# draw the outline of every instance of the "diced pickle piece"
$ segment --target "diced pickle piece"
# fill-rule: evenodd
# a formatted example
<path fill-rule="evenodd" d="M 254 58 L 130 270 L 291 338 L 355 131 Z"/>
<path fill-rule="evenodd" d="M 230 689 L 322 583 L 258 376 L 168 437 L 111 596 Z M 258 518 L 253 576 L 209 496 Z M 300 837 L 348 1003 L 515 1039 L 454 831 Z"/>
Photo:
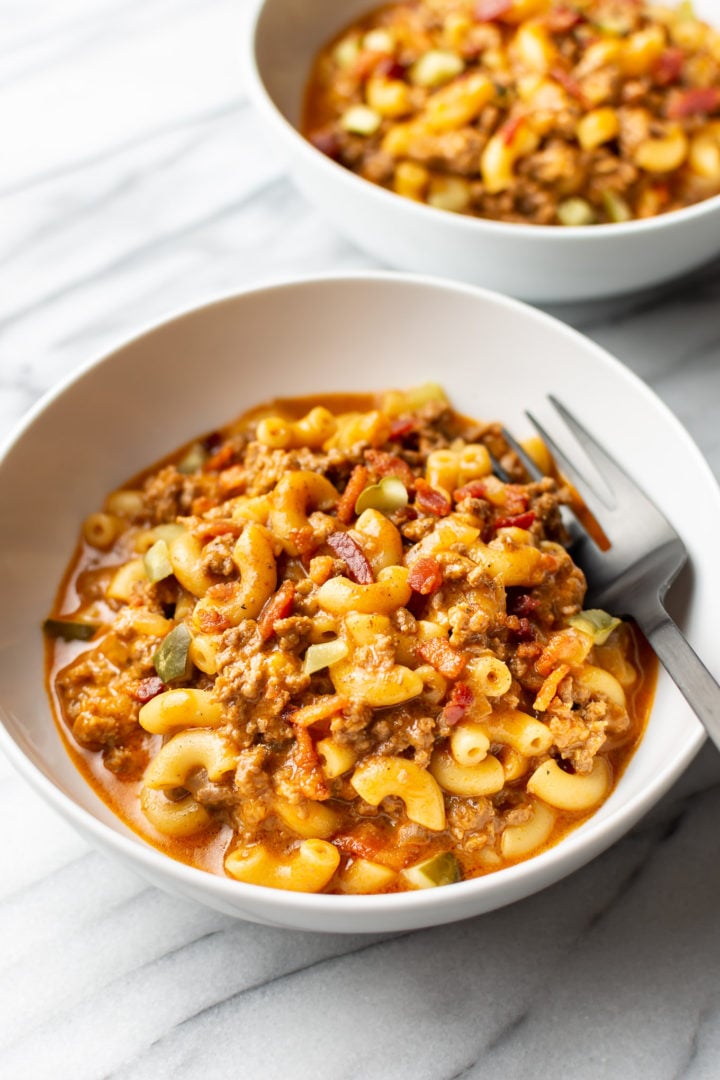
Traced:
<path fill-rule="evenodd" d="M 557 209 L 557 218 L 563 226 L 569 226 L 573 227 L 591 225 L 597 221 L 592 205 L 586 200 L 578 197 L 571 197 L 559 203 Z"/>
<path fill-rule="evenodd" d="M 186 677 L 190 666 L 189 649 L 192 639 L 190 632 L 184 624 L 179 624 L 165 638 L 153 658 L 153 662 L 158 675 L 165 684 Z"/>
<path fill-rule="evenodd" d="M 568 619 L 570 625 L 592 637 L 594 645 L 601 645 L 605 643 L 612 632 L 622 622 L 619 618 L 612 616 L 600 609 L 587 609 Z"/>
<path fill-rule="evenodd" d="M 419 889 L 430 888 L 442 885 L 451 884 L 462 880 L 463 876 L 461 867 L 456 857 L 452 852 L 447 851 L 435 855 L 420 863 L 401 871 L 400 876 L 405 882 L 413 888 Z"/>
<path fill-rule="evenodd" d="M 150 582 L 154 583 L 164 579 L 173 574 L 173 568 L 170 560 L 168 546 L 164 539 L 158 539 L 144 555 L 144 564 L 146 573 Z"/>
<path fill-rule="evenodd" d="M 84 641 L 90 640 L 98 629 L 97 625 L 77 620 L 47 618 L 43 624 L 43 631 L 51 637 L 61 638 L 66 641 L 71 641 L 75 640 Z"/>
<path fill-rule="evenodd" d="M 405 507 L 408 502 L 408 492 L 401 480 L 397 477 L 389 476 L 384 478 L 377 484 L 369 486 L 362 491 L 355 504 L 355 512 L 358 516 L 367 509 L 375 509 L 387 515 Z"/>
<path fill-rule="evenodd" d="M 372 135 L 379 127 L 382 121 L 381 115 L 366 105 L 353 105 L 345 112 L 341 120 L 342 127 L 350 133 L 367 136 Z"/>

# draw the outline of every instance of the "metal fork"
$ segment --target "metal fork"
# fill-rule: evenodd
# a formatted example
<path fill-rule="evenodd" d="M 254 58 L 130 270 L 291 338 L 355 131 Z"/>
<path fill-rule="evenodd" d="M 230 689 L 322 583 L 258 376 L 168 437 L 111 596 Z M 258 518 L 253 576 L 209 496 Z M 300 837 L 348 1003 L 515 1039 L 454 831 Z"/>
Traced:
<path fill-rule="evenodd" d="M 716 744 L 720 748 L 720 686 L 693 650 L 666 610 L 664 603 L 667 592 L 687 560 L 687 552 L 681 539 L 671 524 L 628 475 L 595 439 L 554 396 L 549 395 L 550 401 L 604 481 L 606 490 L 589 481 L 531 412 L 526 414 L 552 454 L 562 474 L 572 483 L 610 542 L 609 550 L 602 551 L 576 519 L 572 531 L 574 542 L 573 557 L 585 573 L 588 584 L 586 606 L 632 617 L 646 636 L 659 659 Z M 506 432 L 506 438 L 535 480 L 542 475 L 520 445 Z"/>

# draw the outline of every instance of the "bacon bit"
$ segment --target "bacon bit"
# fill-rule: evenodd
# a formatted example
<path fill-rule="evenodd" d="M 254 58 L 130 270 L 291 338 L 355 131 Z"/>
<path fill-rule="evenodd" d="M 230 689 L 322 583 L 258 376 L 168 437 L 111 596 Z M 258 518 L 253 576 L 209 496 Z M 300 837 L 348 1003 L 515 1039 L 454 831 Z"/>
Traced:
<path fill-rule="evenodd" d="M 229 621 L 219 610 L 210 608 L 201 608 L 197 616 L 201 631 L 208 634 L 219 633 L 227 629 L 230 625 Z"/>
<path fill-rule="evenodd" d="M 533 708 L 539 712 L 545 712 L 555 696 L 558 686 L 570 671 L 570 666 L 566 664 L 562 664 L 546 677 L 533 704 Z"/>
<path fill-rule="evenodd" d="M 420 557 L 413 565 L 408 576 L 408 583 L 415 592 L 425 596 L 431 595 L 439 589 L 443 582 L 443 573 L 439 562 L 432 556 Z"/>
<path fill-rule="evenodd" d="M 535 631 L 532 625 L 526 617 L 518 617 L 514 615 L 510 615 L 507 620 L 506 624 L 509 634 L 514 641 L 521 642 L 528 642 L 535 640 Z"/>
<path fill-rule="evenodd" d="M 348 706 L 348 700 L 340 695 L 324 695 L 317 698 L 308 705 L 304 706 L 289 714 L 287 718 L 294 727 L 305 728 L 334 716 Z"/>
<path fill-rule="evenodd" d="M 329 798 L 330 793 L 321 769 L 320 759 L 311 735 L 306 727 L 295 725 L 294 730 L 296 742 L 293 754 L 295 769 L 293 778 L 297 781 L 298 788 L 301 794 L 310 799 L 317 801 L 321 801 Z"/>
<path fill-rule="evenodd" d="M 478 0 L 474 9 L 474 15 L 477 20 L 483 22 L 494 21 L 500 19 L 510 11 L 512 7 L 512 0 Z"/>
<path fill-rule="evenodd" d="M 479 480 L 470 482 L 454 491 L 453 497 L 456 502 L 460 502 L 466 498 L 483 499 L 486 497 L 486 488 L 484 483 Z"/>
<path fill-rule="evenodd" d="M 338 502 L 336 509 L 336 516 L 341 523 L 348 524 L 355 518 L 355 505 L 359 496 L 368 484 L 369 475 L 366 467 L 362 465 L 356 465 L 351 474 L 345 489 Z"/>
<path fill-rule="evenodd" d="M 391 80 L 401 80 L 405 79 L 407 72 L 407 67 L 391 56 L 382 56 L 375 66 L 374 73 L 377 76 L 381 76 Z"/>
<path fill-rule="evenodd" d="M 350 579 L 359 584 L 371 584 L 375 581 L 372 568 L 363 551 L 354 539 L 347 532 L 334 532 L 327 537 L 326 542 L 339 558 L 345 562 Z"/>
<path fill-rule="evenodd" d="M 667 108 L 667 116 L 671 119 L 681 119 L 691 116 L 704 113 L 712 113 L 720 108 L 720 87 L 698 87 L 683 92 L 674 97 Z"/>
<path fill-rule="evenodd" d="M 220 471 L 232 462 L 235 452 L 234 447 L 229 443 L 224 443 L 205 463 L 203 468 L 204 472 Z"/>
<path fill-rule="evenodd" d="M 215 508 L 218 504 L 218 499 L 206 495 L 202 495 L 192 501 L 191 508 L 193 516 L 202 516 L 210 510 Z"/>
<path fill-rule="evenodd" d="M 545 17 L 544 20 L 545 25 L 551 33 L 564 33 L 586 20 L 582 13 L 575 9 L 563 5 L 551 9 Z"/>
<path fill-rule="evenodd" d="M 217 432 L 212 432 L 203 438 L 201 444 L 204 451 L 209 454 L 215 453 L 222 444 L 223 440 L 223 437 L 221 433 L 216 431 Z"/>
<path fill-rule="evenodd" d="M 344 853 L 372 861 L 377 861 L 377 855 L 384 846 L 381 836 L 363 836 L 348 834 L 343 834 L 332 838 L 331 843 Z"/>
<path fill-rule="evenodd" d="M 525 119 L 522 115 L 510 119 L 503 124 L 499 131 L 499 133 L 505 145 L 510 147 L 515 139 L 520 128 L 523 124 Z"/>
<path fill-rule="evenodd" d="M 674 83 L 679 79 L 682 69 L 685 57 L 684 51 L 676 46 L 667 49 L 660 55 L 655 63 L 653 70 L 654 81 L 659 85 L 664 86 Z"/>
<path fill-rule="evenodd" d="M 203 541 L 224 535 L 231 535 L 238 537 L 243 529 L 243 524 L 238 522 L 227 519 L 220 519 L 216 520 L 203 522 L 196 530 L 196 534 Z"/>
<path fill-rule="evenodd" d="M 330 130 L 321 130 L 311 134 L 308 139 L 314 147 L 333 160 L 337 160 L 340 156 L 341 146 L 337 134 Z"/>
<path fill-rule="evenodd" d="M 453 687 L 448 703 L 444 706 L 443 713 L 443 718 L 448 726 L 453 726 L 462 720 L 467 710 L 474 700 L 474 696 L 469 686 L 466 683 L 460 682 Z"/>
<path fill-rule="evenodd" d="M 456 679 L 460 676 L 466 665 L 466 658 L 455 650 L 444 638 L 431 638 L 416 647 L 416 653 L 442 675 L 447 678 Z"/>
<path fill-rule="evenodd" d="M 434 488 L 423 479 L 418 477 L 415 482 L 416 491 L 415 506 L 420 512 L 442 517 L 447 516 L 452 508 L 450 501 L 443 493 Z"/>
<path fill-rule="evenodd" d="M 514 527 L 524 529 L 528 529 L 535 520 L 536 516 L 535 511 L 527 511 L 517 515 L 499 518 L 493 522 L 493 526 L 496 530 L 501 528 Z"/>
<path fill-rule="evenodd" d="M 416 419 L 412 418 L 396 419 L 392 424 L 389 435 L 389 440 L 400 440 L 409 434 L 416 431 L 418 425 Z"/>
<path fill-rule="evenodd" d="M 576 79 L 560 67 L 555 67 L 550 70 L 551 77 L 557 82 L 573 97 L 582 104 L 585 104 L 585 98 L 580 85 Z"/>
<path fill-rule="evenodd" d="M 365 450 L 364 456 L 372 473 L 379 478 L 387 476 L 397 476 L 403 483 L 409 492 L 415 487 L 416 479 L 409 465 L 401 458 L 386 451 L 374 449 Z"/>
<path fill-rule="evenodd" d="M 219 476 L 219 485 L 221 493 L 226 497 L 230 495 L 238 494 L 244 491 L 247 485 L 247 472 L 243 466 L 237 464 L 222 470 Z"/>
<path fill-rule="evenodd" d="M 258 627 L 262 641 L 268 641 L 275 633 L 275 623 L 287 617 L 292 609 L 294 601 L 296 586 L 292 580 L 285 580 L 275 594 L 266 601 L 258 617 Z"/>
<path fill-rule="evenodd" d="M 540 605 L 540 601 L 526 592 L 514 593 L 509 590 L 507 591 L 506 606 L 507 613 L 521 618 L 526 618 L 535 612 Z"/>
<path fill-rule="evenodd" d="M 130 695 L 136 700 L 142 704 L 146 703 L 156 696 L 164 691 L 166 687 L 162 680 L 157 676 L 151 676 L 141 680 L 134 691 Z"/>

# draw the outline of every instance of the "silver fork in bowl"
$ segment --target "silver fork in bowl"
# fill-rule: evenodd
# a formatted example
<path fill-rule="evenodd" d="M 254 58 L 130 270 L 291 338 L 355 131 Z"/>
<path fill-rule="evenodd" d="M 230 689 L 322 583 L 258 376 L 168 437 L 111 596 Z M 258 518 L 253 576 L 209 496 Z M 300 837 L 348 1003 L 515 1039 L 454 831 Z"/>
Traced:
<path fill-rule="evenodd" d="M 574 543 L 573 556 L 586 575 L 588 587 L 586 606 L 632 617 L 650 643 L 659 659 L 715 743 L 720 748 L 720 686 L 696 654 L 666 610 L 664 602 L 668 590 L 687 561 L 687 552 L 682 540 L 672 525 L 630 477 L 557 398 L 549 394 L 549 400 L 593 465 L 604 482 L 605 490 L 590 482 L 532 413 L 526 413 L 553 456 L 560 471 L 574 487 L 609 541 L 609 548 L 602 551 L 576 515 L 570 527 Z M 504 436 L 536 480 L 542 475 L 525 451 L 506 431 Z"/>

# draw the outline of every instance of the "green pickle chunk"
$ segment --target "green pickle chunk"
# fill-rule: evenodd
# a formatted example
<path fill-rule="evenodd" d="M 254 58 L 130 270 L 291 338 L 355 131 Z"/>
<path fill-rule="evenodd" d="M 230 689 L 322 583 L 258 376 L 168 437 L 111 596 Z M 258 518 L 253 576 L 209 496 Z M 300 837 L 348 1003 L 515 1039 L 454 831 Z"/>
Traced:
<path fill-rule="evenodd" d="M 190 664 L 189 657 L 189 649 L 192 639 L 190 632 L 184 624 L 180 624 L 167 634 L 153 658 L 153 662 L 157 673 L 161 680 L 166 684 L 187 677 Z"/>
<path fill-rule="evenodd" d="M 155 583 L 172 575 L 173 569 L 169 554 L 167 542 L 163 539 L 158 539 L 145 554 L 143 559 L 146 573 L 150 582 Z"/>
<path fill-rule="evenodd" d="M 88 641 L 93 637 L 98 628 L 96 624 L 75 620 L 48 618 L 43 624 L 43 631 L 50 636 L 68 641 Z"/>
<path fill-rule="evenodd" d="M 400 876 L 411 887 L 421 889 L 460 882 L 463 878 L 462 869 L 455 855 L 448 850 L 437 854 L 420 863 L 401 871 Z"/>

